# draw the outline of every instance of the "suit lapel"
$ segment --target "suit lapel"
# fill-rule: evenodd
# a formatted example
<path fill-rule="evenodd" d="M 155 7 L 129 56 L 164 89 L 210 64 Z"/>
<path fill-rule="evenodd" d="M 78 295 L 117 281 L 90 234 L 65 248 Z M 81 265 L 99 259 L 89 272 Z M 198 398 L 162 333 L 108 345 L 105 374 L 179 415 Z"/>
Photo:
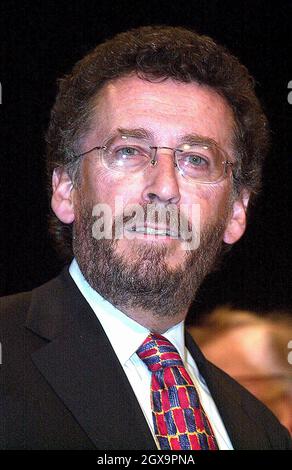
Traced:
<path fill-rule="evenodd" d="M 27 327 L 39 335 L 49 340 L 47 344 L 37 351 L 33 353 L 32 358 L 36 366 L 56 393 L 64 403 L 98 449 L 157 449 L 141 409 L 124 372 L 96 316 L 75 285 L 68 273 L 63 272 L 59 277 L 44 286 L 34 291 Z"/>

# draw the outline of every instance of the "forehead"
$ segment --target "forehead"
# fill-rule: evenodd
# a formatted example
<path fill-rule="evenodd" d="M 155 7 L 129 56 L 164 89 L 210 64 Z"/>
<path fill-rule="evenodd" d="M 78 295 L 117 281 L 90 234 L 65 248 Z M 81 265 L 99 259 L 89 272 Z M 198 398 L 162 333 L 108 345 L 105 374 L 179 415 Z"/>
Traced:
<path fill-rule="evenodd" d="M 233 117 L 232 110 L 224 99 L 212 89 L 196 83 L 183 83 L 168 79 L 159 83 L 149 82 L 134 76 L 115 80 L 106 84 L 96 98 L 96 103 L 93 115 L 91 136 L 102 139 L 119 128 L 142 128 L 148 130 L 155 138 L 157 145 L 161 143 L 172 145 L 184 134 L 196 133 L 211 138 L 219 144 L 229 148 L 230 144 L 233 124 Z"/>

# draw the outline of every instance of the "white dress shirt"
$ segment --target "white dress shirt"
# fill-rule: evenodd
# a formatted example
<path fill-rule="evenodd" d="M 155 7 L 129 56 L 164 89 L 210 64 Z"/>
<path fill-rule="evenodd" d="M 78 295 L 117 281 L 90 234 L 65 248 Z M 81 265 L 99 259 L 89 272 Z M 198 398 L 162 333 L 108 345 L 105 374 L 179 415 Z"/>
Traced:
<path fill-rule="evenodd" d="M 90 305 L 100 322 L 120 362 L 140 405 L 150 429 L 155 440 L 150 397 L 151 372 L 135 352 L 149 334 L 149 330 L 130 318 L 115 307 L 89 286 L 80 270 L 77 262 L 75 258 L 70 265 L 69 272 L 82 294 Z M 215 435 L 220 450 L 227 450 L 233 448 L 224 425 L 206 384 L 199 372 L 194 360 L 185 346 L 184 335 L 184 322 L 181 322 L 168 330 L 163 334 L 177 349 L 187 370 L 193 381 L 199 396 L 202 405 L 207 415 Z"/>

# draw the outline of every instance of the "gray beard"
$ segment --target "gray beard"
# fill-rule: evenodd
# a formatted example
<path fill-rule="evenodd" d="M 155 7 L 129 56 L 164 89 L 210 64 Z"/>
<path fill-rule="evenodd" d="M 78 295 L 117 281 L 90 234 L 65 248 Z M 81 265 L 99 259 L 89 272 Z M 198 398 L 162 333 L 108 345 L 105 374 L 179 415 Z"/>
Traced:
<path fill-rule="evenodd" d="M 90 286 L 104 298 L 122 311 L 127 312 L 127 309 L 140 309 L 151 312 L 154 317 L 174 317 L 184 310 L 188 309 L 194 298 L 199 287 L 207 274 L 214 270 L 222 254 L 223 242 L 223 235 L 227 222 L 228 212 L 215 223 L 205 228 L 201 233 L 199 247 L 195 250 L 186 251 L 181 264 L 175 270 L 168 267 L 165 258 L 169 249 L 167 245 L 159 244 L 159 246 L 154 244 L 149 245 L 140 241 L 128 240 L 132 245 L 131 260 L 115 251 L 119 240 L 111 239 L 96 240 L 92 235 L 93 216 L 91 208 L 81 199 L 78 213 L 73 226 L 73 251 L 81 271 Z"/>

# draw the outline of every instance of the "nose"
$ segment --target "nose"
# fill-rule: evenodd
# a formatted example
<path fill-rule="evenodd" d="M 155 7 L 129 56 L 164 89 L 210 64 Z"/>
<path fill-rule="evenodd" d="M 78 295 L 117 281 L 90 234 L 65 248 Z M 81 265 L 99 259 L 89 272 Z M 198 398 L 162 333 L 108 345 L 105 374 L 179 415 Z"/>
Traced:
<path fill-rule="evenodd" d="M 178 183 L 173 150 L 168 148 L 161 148 L 157 150 L 156 160 L 156 164 L 147 168 L 146 177 L 146 183 L 142 194 L 143 200 L 147 203 L 167 203 L 178 204 L 181 197 Z"/>

